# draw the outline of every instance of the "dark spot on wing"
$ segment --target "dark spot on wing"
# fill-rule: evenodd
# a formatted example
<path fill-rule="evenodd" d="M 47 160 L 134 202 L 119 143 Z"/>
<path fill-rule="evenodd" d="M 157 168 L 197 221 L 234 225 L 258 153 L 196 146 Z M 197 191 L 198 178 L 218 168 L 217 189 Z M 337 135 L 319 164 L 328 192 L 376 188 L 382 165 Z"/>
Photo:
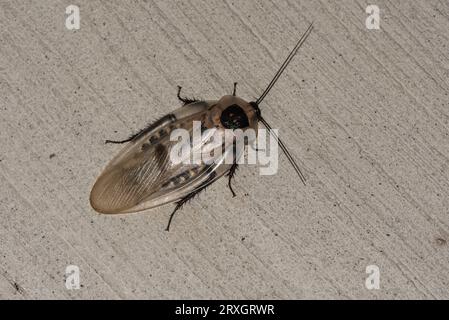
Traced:
<path fill-rule="evenodd" d="M 150 143 L 154 145 L 155 144 L 157 144 L 158 140 L 159 139 L 155 136 L 151 136 L 149 140 Z"/>
<path fill-rule="evenodd" d="M 155 151 L 156 160 L 159 162 L 163 162 L 159 164 L 162 165 L 165 160 L 166 162 L 165 156 L 166 158 L 167 152 L 167 151 L 166 147 L 161 144 L 157 144 L 155 147 Z"/>
<path fill-rule="evenodd" d="M 161 129 L 160 129 L 158 133 L 159 133 L 159 138 L 160 138 L 164 137 L 167 133 L 167 131 L 163 128 Z"/>
<path fill-rule="evenodd" d="M 162 186 L 162 188 L 170 187 L 174 187 L 179 185 L 187 181 L 188 181 L 193 177 L 207 170 L 208 167 L 195 167 L 188 169 L 177 175 L 165 182 Z"/>

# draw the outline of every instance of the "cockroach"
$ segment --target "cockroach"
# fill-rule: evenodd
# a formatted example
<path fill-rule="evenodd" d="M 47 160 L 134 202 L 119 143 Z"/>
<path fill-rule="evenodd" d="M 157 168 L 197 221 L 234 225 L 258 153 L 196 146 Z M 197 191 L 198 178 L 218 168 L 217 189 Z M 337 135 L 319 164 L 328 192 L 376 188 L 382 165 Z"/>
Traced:
<path fill-rule="evenodd" d="M 203 129 L 232 130 L 239 129 L 244 131 L 250 129 L 257 130 L 260 121 L 274 137 L 301 180 L 305 185 L 305 178 L 299 167 L 284 144 L 273 131 L 271 127 L 262 116 L 259 106 L 275 84 L 294 56 L 310 34 L 314 24 L 310 24 L 307 30 L 298 41 L 266 88 L 257 100 L 248 102 L 236 95 L 236 82 L 232 95 L 226 95 L 217 100 L 198 100 L 181 97 L 181 89 L 179 85 L 177 96 L 183 105 L 179 108 L 156 121 L 137 133 L 124 140 L 118 141 L 106 140 L 106 143 L 124 144 L 128 143 L 109 163 L 95 182 L 90 195 L 91 206 L 98 212 L 108 214 L 127 213 L 140 211 L 170 203 L 177 203 L 170 216 L 166 229 L 168 231 L 174 215 L 182 206 L 211 184 L 224 175 L 228 176 L 228 185 L 233 196 L 235 196 L 231 183 L 237 168 L 237 154 L 231 164 L 225 163 L 219 159 L 210 165 L 205 163 L 190 165 L 172 162 L 169 155 L 174 143 L 170 138 L 170 133 L 177 128 L 182 128 L 191 131 L 194 121 L 200 121 Z M 220 157 L 224 157 L 228 149 L 234 149 L 234 145 L 223 145 L 224 152 Z"/>

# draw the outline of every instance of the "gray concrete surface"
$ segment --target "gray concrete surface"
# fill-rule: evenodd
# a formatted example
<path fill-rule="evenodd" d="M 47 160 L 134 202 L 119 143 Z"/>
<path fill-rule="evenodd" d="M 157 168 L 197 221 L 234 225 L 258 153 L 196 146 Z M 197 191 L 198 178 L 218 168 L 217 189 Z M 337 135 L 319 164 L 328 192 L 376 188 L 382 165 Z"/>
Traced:
<path fill-rule="evenodd" d="M 185 1 L 16 1 L 0 0 L 0 179 L 0 299 L 151 298 L 233 298 L 432 299 L 449 298 L 449 142 L 449 4 L 446 0 L 356 1 L 245 1 L 241 0 Z M 233 81 L 239 81 L 238 94 L 247 99 L 258 97 L 290 49 L 312 20 L 316 26 L 308 41 L 263 104 L 263 114 L 290 147 L 309 178 L 304 188 L 282 155 L 278 175 L 259 176 L 257 167 L 241 167 L 234 183 L 238 197 L 232 198 L 223 178 L 185 207 L 175 220 L 169 233 L 163 231 L 173 206 L 169 205 L 137 214 L 110 216 L 96 214 L 89 205 L 89 192 L 99 172 L 122 147 L 103 144 L 104 139 L 120 139 L 143 127 L 146 123 L 178 107 L 176 85 L 182 85 L 185 94 L 210 99 L 230 93 Z M 81 30 L 70 31 L 65 28 L 65 8 L 72 3 L 81 7 Z M 81 290 L 65 289 L 65 267 L 71 264 L 80 266 Z M 373 2 L 381 8 L 380 30 L 367 30 L 365 7 Z M 380 290 L 367 290 L 365 284 L 367 265 L 377 265 L 380 270 Z"/>

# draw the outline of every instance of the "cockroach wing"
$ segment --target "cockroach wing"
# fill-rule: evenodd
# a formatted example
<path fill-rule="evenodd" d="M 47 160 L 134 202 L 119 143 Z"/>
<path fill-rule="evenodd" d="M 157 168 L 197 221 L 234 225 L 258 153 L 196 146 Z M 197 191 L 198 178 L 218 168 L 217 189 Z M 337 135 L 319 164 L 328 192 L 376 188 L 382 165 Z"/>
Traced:
<path fill-rule="evenodd" d="M 224 163 L 225 156 L 233 149 L 223 145 L 224 152 L 210 164 L 201 163 L 195 164 L 176 163 L 169 157 L 173 147 L 178 141 L 170 141 L 170 135 L 173 129 L 182 128 L 188 130 L 191 134 L 193 127 L 193 121 L 202 121 L 216 101 L 202 101 L 187 105 L 160 119 L 146 129 L 128 144 L 106 167 L 97 180 L 92 189 L 89 202 L 96 211 L 109 214 L 135 212 L 154 207 L 181 199 L 190 193 L 213 182 L 224 174 L 230 169 L 231 165 Z"/>

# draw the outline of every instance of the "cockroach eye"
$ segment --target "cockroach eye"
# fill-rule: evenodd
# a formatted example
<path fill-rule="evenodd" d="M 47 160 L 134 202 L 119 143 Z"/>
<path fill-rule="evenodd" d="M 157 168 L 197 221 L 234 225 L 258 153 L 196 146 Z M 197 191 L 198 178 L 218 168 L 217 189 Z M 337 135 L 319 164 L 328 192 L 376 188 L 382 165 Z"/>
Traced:
<path fill-rule="evenodd" d="M 228 107 L 223 111 L 221 115 L 220 120 L 223 126 L 228 129 L 233 129 L 244 128 L 249 126 L 249 121 L 247 116 L 242 108 L 235 104 Z"/>

